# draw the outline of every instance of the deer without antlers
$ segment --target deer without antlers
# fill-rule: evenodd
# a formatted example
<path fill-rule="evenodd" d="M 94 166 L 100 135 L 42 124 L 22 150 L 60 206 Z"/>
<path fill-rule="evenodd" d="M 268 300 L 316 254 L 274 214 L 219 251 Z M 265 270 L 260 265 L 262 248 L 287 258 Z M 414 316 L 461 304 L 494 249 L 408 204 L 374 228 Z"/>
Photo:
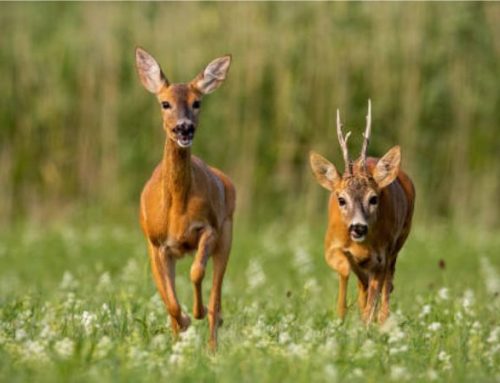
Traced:
<path fill-rule="evenodd" d="M 398 145 L 391 149 L 380 159 L 365 157 L 371 133 L 371 104 L 369 100 L 366 129 L 360 158 L 353 163 L 349 158 L 347 143 L 350 132 L 343 136 L 339 110 L 337 110 L 337 133 L 345 164 L 345 173 L 341 176 L 333 164 L 315 152 L 310 152 L 310 163 L 314 174 L 319 184 L 330 191 L 328 227 L 325 238 L 325 259 L 329 266 L 338 272 L 339 278 L 339 286 L 337 310 L 339 316 L 343 321 L 346 311 L 346 294 L 349 275 L 351 270 L 355 273 L 358 279 L 358 303 L 363 320 L 368 324 L 373 320 L 378 300 L 381 293 L 381 305 L 378 315 L 378 322 L 383 323 L 389 315 L 389 299 L 393 286 L 393 280 L 397 256 L 408 236 L 410 231 L 415 199 L 414 185 L 408 175 L 400 169 L 400 149 Z"/>
<path fill-rule="evenodd" d="M 144 187 L 141 197 L 140 210 L 141 226 L 146 237 L 153 276 L 158 290 L 170 316 L 172 328 L 175 335 L 189 327 L 190 319 L 181 309 L 176 295 L 175 282 L 175 271 L 176 261 L 191 252 L 196 252 L 190 271 L 190 277 L 194 287 L 193 317 L 201 319 L 208 314 L 210 333 L 209 346 L 215 350 L 217 346 L 217 328 L 222 323 L 221 312 L 221 288 L 231 246 L 233 213 L 235 208 L 235 189 L 230 179 L 218 169 L 208 166 L 198 158 L 191 155 L 191 146 L 196 130 L 202 97 L 218 88 L 225 79 L 231 60 L 230 56 L 218 57 L 190 82 L 186 84 L 171 84 L 153 57 L 141 48 L 136 48 L 136 65 L 141 82 L 148 91 L 155 94 L 162 110 L 163 126 L 166 136 L 163 158 Z M 213 258 L 213 281 L 208 308 L 203 305 L 201 288 L 209 256 Z"/>

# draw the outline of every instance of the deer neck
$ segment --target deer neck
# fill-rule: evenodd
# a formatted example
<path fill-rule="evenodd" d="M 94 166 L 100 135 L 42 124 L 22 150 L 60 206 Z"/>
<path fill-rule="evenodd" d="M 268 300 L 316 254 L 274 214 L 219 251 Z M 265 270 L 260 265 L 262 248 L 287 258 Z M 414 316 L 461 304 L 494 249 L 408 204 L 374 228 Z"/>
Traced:
<path fill-rule="evenodd" d="M 167 138 L 164 149 L 163 162 L 163 183 L 164 197 L 171 206 L 182 209 L 186 206 L 192 183 L 192 176 L 191 153 L 190 148 L 180 148 L 173 142 Z"/>

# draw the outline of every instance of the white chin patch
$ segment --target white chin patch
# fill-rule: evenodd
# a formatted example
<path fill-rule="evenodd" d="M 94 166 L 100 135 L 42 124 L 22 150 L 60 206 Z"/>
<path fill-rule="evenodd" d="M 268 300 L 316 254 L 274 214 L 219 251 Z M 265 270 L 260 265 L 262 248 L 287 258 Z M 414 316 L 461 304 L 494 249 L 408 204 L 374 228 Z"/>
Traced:
<path fill-rule="evenodd" d="M 178 139 L 177 142 L 178 145 L 183 148 L 187 148 L 191 147 L 193 141 L 191 140 L 187 141 L 183 141 Z"/>
<path fill-rule="evenodd" d="M 364 241 L 366 237 L 365 235 L 360 237 L 356 237 L 352 235 L 351 234 L 351 239 L 356 242 L 362 242 Z"/>

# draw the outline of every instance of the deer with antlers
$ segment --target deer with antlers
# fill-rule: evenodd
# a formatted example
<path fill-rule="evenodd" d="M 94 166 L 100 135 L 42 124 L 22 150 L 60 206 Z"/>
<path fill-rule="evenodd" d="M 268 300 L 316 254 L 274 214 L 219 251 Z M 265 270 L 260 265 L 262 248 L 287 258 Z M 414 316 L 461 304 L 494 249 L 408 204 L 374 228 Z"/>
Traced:
<path fill-rule="evenodd" d="M 378 312 L 378 322 L 383 323 L 389 315 L 389 300 L 393 285 L 396 259 L 410 232 L 415 200 L 415 188 L 410 178 L 400 167 L 400 146 L 392 147 L 380 160 L 366 156 L 371 130 L 371 104 L 369 100 L 364 137 L 360 158 L 353 162 L 349 157 L 347 143 L 350 133 L 343 135 L 339 112 L 337 109 L 337 133 L 346 169 L 341 176 L 333 164 L 315 152 L 310 152 L 310 165 L 319 184 L 330 191 L 328 223 L 325 239 L 325 258 L 328 265 L 339 274 L 339 288 L 337 306 L 338 316 L 343 320 L 346 313 L 346 295 L 349 276 L 351 269 L 358 278 L 358 303 L 364 322 L 368 324 L 373 321 L 380 295 L 380 308 Z"/>
<path fill-rule="evenodd" d="M 217 328 L 222 323 L 221 312 L 221 291 L 223 279 L 231 248 L 233 217 L 235 206 L 235 189 L 230 179 L 218 169 L 208 166 L 200 159 L 191 155 L 191 147 L 197 127 L 202 97 L 218 88 L 226 77 L 232 57 L 226 56 L 215 59 L 189 83 L 170 84 L 155 59 L 143 49 L 136 48 L 136 66 L 141 81 L 145 88 L 156 96 L 162 111 L 163 127 L 166 136 L 162 161 L 158 165 L 144 187 L 140 202 L 140 223 L 147 240 L 149 255 L 154 281 L 169 314 L 174 335 L 187 329 L 190 324 L 190 317 L 183 313 L 176 294 L 175 283 L 175 262 L 187 254 L 196 252 L 189 274 L 194 288 L 193 317 L 201 320 L 208 314 L 210 333 L 209 345 L 213 351 L 217 346 Z M 207 310 L 202 301 L 202 283 L 209 256 L 213 258 L 213 281 Z"/>

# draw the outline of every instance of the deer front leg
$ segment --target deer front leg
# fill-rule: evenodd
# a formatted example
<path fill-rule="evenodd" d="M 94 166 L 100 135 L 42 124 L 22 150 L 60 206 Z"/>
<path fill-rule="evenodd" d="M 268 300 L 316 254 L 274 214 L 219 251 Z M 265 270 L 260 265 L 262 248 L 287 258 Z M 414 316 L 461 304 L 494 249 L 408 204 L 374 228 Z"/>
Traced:
<path fill-rule="evenodd" d="M 190 320 L 188 316 L 182 313 L 180 306 L 177 299 L 175 288 L 175 260 L 163 251 L 148 241 L 148 246 L 153 277 L 159 293 L 171 318 L 171 325 L 175 336 L 180 332 L 187 329 L 190 324 Z"/>
<path fill-rule="evenodd" d="M 207 313 L 207 308 L 203 305 L 202 290 L 202 283 L 205 273 L 206 266 L 209 256 L 213 249 L 215 240 L 215 235 L 212 228 L 208 228 L 203 231 L 200 238 L 197 252 L 190 270 L 190 277 L 193 284 L 194 290 L 193 315 L 195 319 L 203 319 Z"/>
<path fill-rule="evenodd" d="M 337 312 L 338 316 L 342 321 L 344 320 L 347 308 L 346 298 L 347 290 L 349 275 L 349 269 L 343 270 L 338 272 L 339 276 L 339 287 L 337 305 Z"/>
<path fill-rule="evenodd" d="M 342 251 L 329 249 L 325 253 L 325 259 L 327 263 L 333 270 L 337 271 L 339 279 L 339 287 L 337 299 L 337 306 L 336 308 L 338 317 L 343 321 L 345 317 L 347 307 L 346 300 L 348 281 L 349 276 L 351 268 L 348 260 Z"/>
<path fill-rule="evenodd" d="M 367 285 L 363 281 L 358 279 L 357 285 L 358 287 L 358 306 L 361 314 L 362 316 L 367 302 Z"/>
<path fill-rule="evenodd" d="M 222 312 L 221 293 L 223 280 L 227 264 L 229 258 L 232 241 L 232 220 L 227 220 L 223 225 L 222 232 L 218 242 L 216 250 L 213 256 L 213 278 L 212 287 L 210 295 L 208 314 L 210 335 L 209 344 L 211 350 L 216 351 L 218 342 L 217 339 L 217 333 L 218 327 L 223 323 L 221 312 Z"/>
<path fill-rule="evenodd" d="M 370 274 L 368 284 L 368 289 L 366 303 L 363 313 L 363 319 L 366 324 L 370 324 L 373 320 L 373 318 L 377 304 L 378 299 L 382 285 L 384 277 L 384 272 L 378 272 L 373 274 Z"/>
<path fill-rule="evenodd" d="M 166 276 L 166 286 L 168 301 L 169 301 L 168 310 L 172 320 L 172 327 L 176 335 L 180 332 L 184 331 L 190 326 L 191 322 L 190 318 L 187 314 L 183 313 L 178 301 L 176 294 L 175 283 L 175 270 L 176 262 L 175 258 L 168 254 L 165 254 Z"/>
<path fill-rule="evenodd" d="M 384 278 L 382 290 L 381 295 L 381 305 L 380 309 L 378 313 L 378 321 L 381 325 L 386 321 L 390 313 L 390 295 L 393 289 L 393 280 L 395 268 L 395 261 L 392 266 L 387 271 Z"/>

